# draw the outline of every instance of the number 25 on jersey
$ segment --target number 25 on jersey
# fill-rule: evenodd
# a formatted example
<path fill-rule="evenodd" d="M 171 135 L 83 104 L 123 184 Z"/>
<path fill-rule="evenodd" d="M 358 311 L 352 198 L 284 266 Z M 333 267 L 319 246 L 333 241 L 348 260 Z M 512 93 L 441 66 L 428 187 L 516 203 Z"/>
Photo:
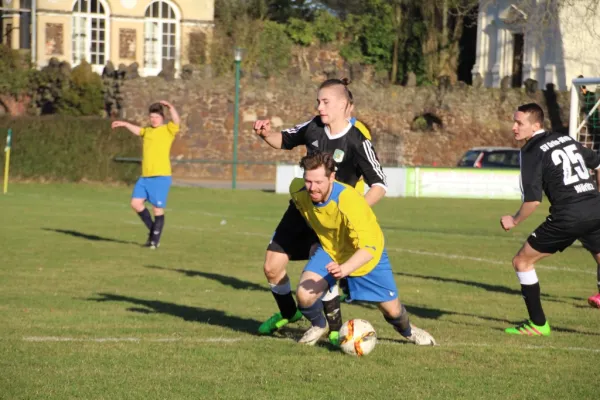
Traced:
<path fill-rule="evenodd" d="M 577 153 L 577 145 L 572 144 L 561 149 L 557 149 L 552 152 L 551 157 L 554 165 L 562 164 L 563 169 L 564 185 L 570 185 L 579 181 L 580 179 L 585 180 L 589 178 L 589 171 L 581 154 Z"/>

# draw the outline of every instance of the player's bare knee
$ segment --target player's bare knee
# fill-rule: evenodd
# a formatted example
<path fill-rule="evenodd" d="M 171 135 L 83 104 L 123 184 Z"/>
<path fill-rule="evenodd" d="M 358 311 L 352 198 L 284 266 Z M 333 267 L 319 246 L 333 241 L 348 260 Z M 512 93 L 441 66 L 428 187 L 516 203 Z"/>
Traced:
<path fill-rule="evenodd" d="M 301 281 L 297 289 L 296 298 L 297 296 L 298 305 L 303 308 L 307 308 L 311 306 L 318 300 L 321 298 L 324 292 L 320 286 L 319 283 L 311 279 Z"/>
<path fill-rule="evenodd" d="M 312 297 L 309 292 L 300 286 L 299 286 L 297 290 L 296 296 L 299 308 L 300 307 L 305 308 L 309 307 L 313 304 L 315 300 Z"/>
<path fill-rule="evenodd" d="M 130 205 L 134 211 L 139 212 L 143 211 L 144 207 L 144 202 L 139 200 L 140 199 L 132 199 L 130 203 Z"/>
<path fill-rule="evenodd" d="M 386 318 L 399 318 L 402 313 L 402 307 L 399 299 L 395 299 L 387 302 L 383 302 L 378 304 L 379 309 Z"/>
<path fill-rule="evenodd" d="M 518 272 L 524 272 L 530 270 L 532 267 L 531 263 L 526 258 L 521 256 L 517 254 L 513 259 L 512 262 L 513 268 Z"/>
<path fill-rule="evenodd" d="M 286 276 L 285 264 L 283 265 L 280 263 L 265 261 L 263 268 L 264 268 L 264 272 L 265 276 L 269 282 L 274 282 L 279 283 L 278 281 L 282 280 Z"/>
<path fill-rule="evenodd" d="M 287 255 L 283 255 L 279 253 L 269 252 L 268 250 L 263 267 L 264 272 L 265 276 L 269 282 L 276 283 L 280 283 L 279 281 L 285 278 L 286 276 Z"/>

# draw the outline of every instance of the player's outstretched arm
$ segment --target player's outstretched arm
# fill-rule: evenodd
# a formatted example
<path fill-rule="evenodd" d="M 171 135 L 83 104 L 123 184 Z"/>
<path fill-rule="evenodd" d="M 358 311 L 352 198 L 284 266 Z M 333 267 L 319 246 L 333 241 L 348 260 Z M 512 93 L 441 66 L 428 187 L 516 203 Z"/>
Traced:
<path fill-rule="evenodd" d="M 177 125 L 180 125 L 180 118 L 179 114 L 176 109 L 170 102 L 166 101 L 162 100 L 164 101 L 160 101 L 160 104 L 167 108 L 169 111 L 172 122 Z"/>
<path fill-rule="evenodd" d="M 255 133 L 264 140 L 267 144 L 273 148 L 277 149 L 281 149 L 283 141 L 281 131 L 273 132 L 271 129 L 271 125 L 270 120 L 256 120 L 253 127 Z"/>
<path fill-rule="evenodd" d="M 142 128 L 139 126 L 123 121 L 114 121 L 111 125 L 112 129 L 115 129 L 119 127 L 123 127 L 127 129 L 134 134 L 138 136 L 139 136 Z"/>

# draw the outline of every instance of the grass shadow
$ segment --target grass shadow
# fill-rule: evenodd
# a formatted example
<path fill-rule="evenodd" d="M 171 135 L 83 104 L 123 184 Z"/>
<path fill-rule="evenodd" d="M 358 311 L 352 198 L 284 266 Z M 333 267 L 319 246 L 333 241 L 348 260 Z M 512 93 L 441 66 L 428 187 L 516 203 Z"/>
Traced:
<path fill-rule="evenodd" d="M 91 241 L 108 242 L 123 244 L 130 244 L 139 245 L 139 243 L 104 237 L 93 234 L 88 234 L 81 232 L 73 230 L 58 229 L 50 228 L 42 228 L 42 230 L 46 231 L 59 233 Z"/>
<path fill-rule="evenodd" d="M 144 267 L 150 269 L 168 271 L 177 272 L 185 275 L 189 277 L 198 277 L 213 280 L 237 290 L 248 290 L 269 292 L 271 291 L 267 288 L 255 283 L 246 281 L 230 276 L 207 272 L 183 269 L 174 269 L 162 267 L 154 265 L 145 265 Z"/>
<path fill-rule="evenodd" d="M 443 310 L 435 308 L 430 308 L 411 305 L 404 303 L 403 304 L 410 315 L 425 319 L 431 319 L 436 320 L 447 315 L 451 316 L 454 315 L 480 319 L 489 321 L 507 323 L 512 323 L 509 320 L 500 318 L 458 312 L 447 310 Z M 377 310 L 377 305 L 374 303 L 354 301 L 346 304 L 353 305 L 365 308 L 371 310 Z"/>
<path fill-rule="evenodd" d="M 89 298 L 88 301 L 103 302 L 121 302 L 133 304 L 138 307 L 132 307 L 127 309 L 128 311 L 147 314 L 157 313 L 169 315 L 180 318 L 186 321 L 196 322 L 219 326 L 236 331 L 243 332 L 255 335 L 261 322 L 253 319 L 240 317 L 228 314 L 224 311 L 199 307 L 186 306 L 173 303 L 156 300 L 148 300 L 127 296 L 105 293 L 98 293 L 99 298 Z"/>
<path fill-rule="evenodd" d="M 412 274 L 400 272 L 394 274 L 402 276 L 430 280 L 447 283 L 452 283 L 479 288 L 489 292 L 493 292 L 511 295 L 516 295 L 523 296 L 520 290 L 510 288 L 505 286 L 490 284 L 474 281 L 451 278 L 447 278 L 436 276 L 432 276 L 416 274 Z M 541 298 L 546 301 L 558 302 L 559 303 L 572 304 L 569 302 L 559 299 L 555 296 L 541 293 Z"/>

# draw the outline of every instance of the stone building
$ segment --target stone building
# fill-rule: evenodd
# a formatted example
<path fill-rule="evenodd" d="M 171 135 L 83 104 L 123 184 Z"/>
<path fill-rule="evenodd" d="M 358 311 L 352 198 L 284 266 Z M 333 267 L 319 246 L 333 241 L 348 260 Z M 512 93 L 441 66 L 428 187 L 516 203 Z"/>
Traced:
<path fill-rule="evenodd" d="M 541 89 L 552 83 L 559 90 L 567 90 L 571 85 L 571 81 L 579 75 L 590 77 L 600 77 L 600 54 L 597 50 L 600 46 L 600 12 L 597 8 L 589 7 L 595 0 L 562 1 L 556 0 L 545 1 L 537 0 L 480 0 L 477 24 L 477 40 L 476 61 L 472 71 L 473 77 L 480 75 L 485 87 L 500 87 L 502 80 L 508 77 L 507 84 L 513 87 L 521 87 L 527 79 L 533 79 L 539 82 Z"/>
<path fill-rule="evenodd" d="M 158 74 L 167 63 L 172 64 L 178 72 L 199 49 L 205 52 L 203 45 L 210 38 L 214 24 L 214 0 L 5 0 L 1 0 L 0 14 L 2 43 L 16 49 L 30 49 L 33 63 L 38 67 L 44 67 L 52 57 L 69 62 L 73 67 L 85 60 L 92 65 L 95 71 L 100 72 L 109 60 L 115 65 L 138 63 L 140 76 L 150 76 Z"/>

